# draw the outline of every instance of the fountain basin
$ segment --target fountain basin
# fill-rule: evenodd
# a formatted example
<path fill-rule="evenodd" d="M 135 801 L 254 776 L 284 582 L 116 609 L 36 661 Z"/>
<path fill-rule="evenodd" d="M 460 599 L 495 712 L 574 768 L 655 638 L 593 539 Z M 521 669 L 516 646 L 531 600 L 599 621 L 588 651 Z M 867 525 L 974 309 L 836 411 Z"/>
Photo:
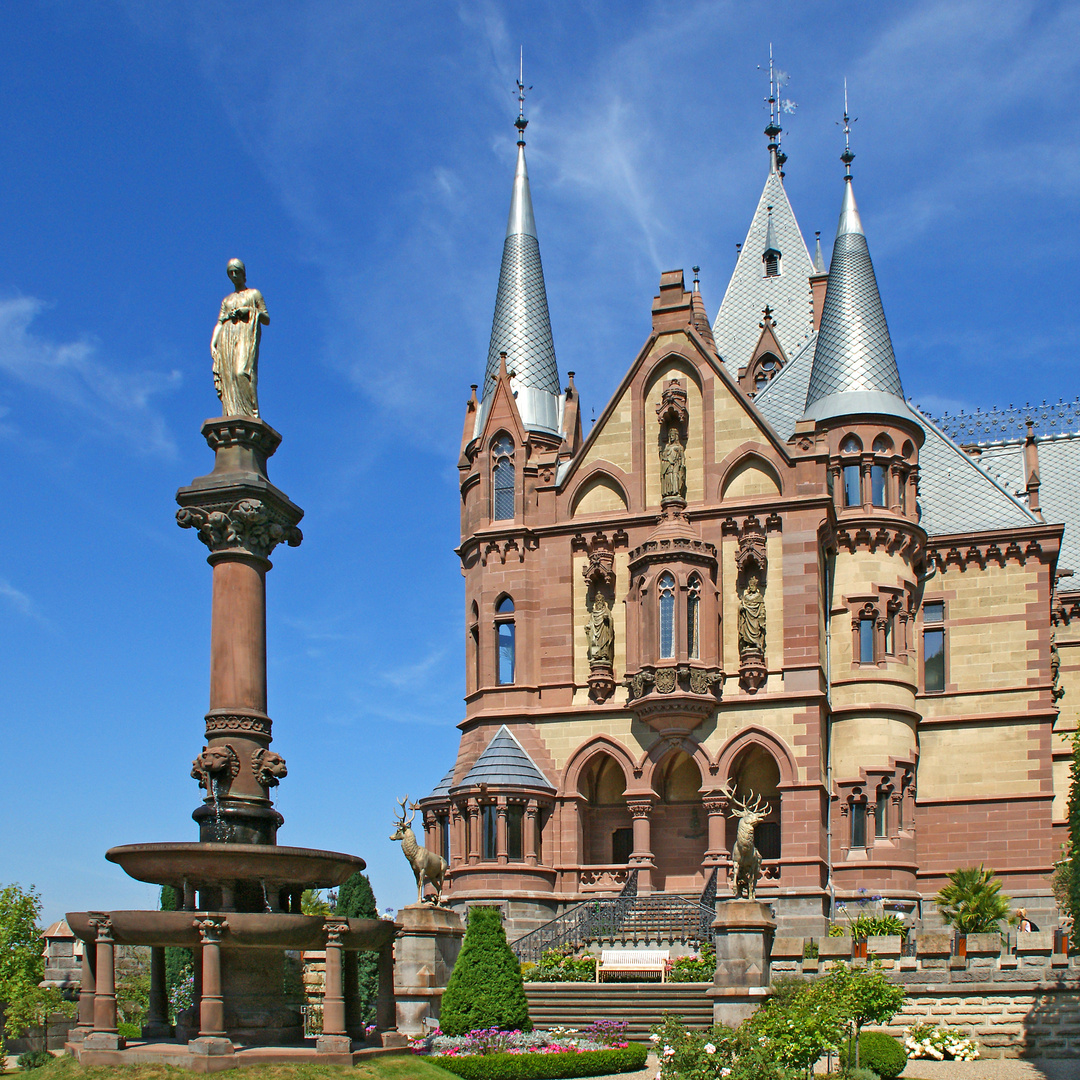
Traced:
<path fill-rule="evenodd" d="M 179 911 L 133 911 L 107 912 L 112 924 L 111 935 L 117 945 L 183 946 L 196 948 L 201 943 L 196 921 L 209 915 L 223 915 L 226 924 L 221 937 L 222 948 L 265 948 L 318 950 L 326 947 L 325 917 L 277 913 L 204 912 Z M 332 917 L 335 923 L 348 922 L 348 931 L 341 935 L 342 946 L 348 950 L 377 950 L 392 941 L 399 925 L 389 920 L 371 919 L 343 919 Z M 96 934 L 88 912 L 72 912 L 65 916 L 74 935 L 88 943 L 94 942 Z"/>

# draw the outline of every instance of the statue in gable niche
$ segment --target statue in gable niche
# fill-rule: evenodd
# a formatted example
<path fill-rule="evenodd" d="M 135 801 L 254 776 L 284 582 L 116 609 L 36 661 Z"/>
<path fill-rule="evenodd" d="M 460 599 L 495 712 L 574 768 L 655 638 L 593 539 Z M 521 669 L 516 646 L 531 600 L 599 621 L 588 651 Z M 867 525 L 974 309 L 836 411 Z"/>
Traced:
<path fill-rule="evenodd" d="M 749 650 L 755 650 L 764 655 L 766 644 L 766 622 L 765 599 L 759 587 L 759 577 L 755 574 L 751 574 L 740 598 L 738 618 L 739 653 Z"/>
<path fill-rule="evenodd" d="M 682 498 L 685 494 L 686 471 L 685 466 L 685 452 L 679 440 L 679 432 L 675 426 L 669 426 L 667 441 L 660 449 L 660 485 L 662 498 L 675 497 Z"/>
<path fill-rule="evenodd" d="M 612 664 L 614 659 L 614 634 L 612 612 L 605 596 L 599 593 L 593 601 L 592 610 L 587 625 L 588 643 L 587 659 L 592 663 Z"/>
<path fill-rule="evenodd" d="M 235 290 L 223 299 L 211 342 L 215 389 L 222 403 L 222 416 L 244 416 L 258 418 L 257 384 L 258 360 L 262 326 L 269 324 L 269 315 L 262 295 L 258 290 L 246 288 L 246 271 L 242 261 L 234 258 L 227 264 L 227 272 Z"/>

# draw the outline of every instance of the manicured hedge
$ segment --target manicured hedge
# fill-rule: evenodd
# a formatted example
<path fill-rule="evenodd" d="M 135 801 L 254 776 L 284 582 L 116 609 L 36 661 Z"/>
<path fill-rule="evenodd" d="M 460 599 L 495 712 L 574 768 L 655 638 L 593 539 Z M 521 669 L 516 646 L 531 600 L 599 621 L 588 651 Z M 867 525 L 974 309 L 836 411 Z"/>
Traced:
<path fill-rule="evenodd" d="M 907 1053 L 900 1041 L 885 1033 L 872 1031 L 861 1033 L 859 1039 L 859 1067 L 874 1071 L 882 1080 L 894 1080 L 904 1069 L 907 1063 Z M 847 1059 L 849 1067 L 854 1067 L 854 1047 Z M 846 1056 L 846 1045 L 841 1056 Z"/>
<path fill-rule="evenodd" d="M 459 1057 L 433 1057 L 428 1059 L 442 1068 L 468 1080 L 561 1080 L 567 1078 L 598 1076 L 641 1070 L 645 1066 L 648 1053 L 646 1046 L 632 1044 L 625 1048 L 552 1054 L 537 1053 L 474 1055 Z"/>

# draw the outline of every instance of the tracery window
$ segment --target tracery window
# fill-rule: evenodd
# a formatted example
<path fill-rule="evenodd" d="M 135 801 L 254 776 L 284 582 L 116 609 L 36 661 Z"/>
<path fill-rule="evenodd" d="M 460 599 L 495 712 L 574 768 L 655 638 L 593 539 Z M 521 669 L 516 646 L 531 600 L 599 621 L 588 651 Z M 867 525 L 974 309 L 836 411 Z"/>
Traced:
<path fill-rule="evenodd" d="M 508 435 L 501 435 L 492 446 L 492 520 L 513 520 L 514 514 L 515 474 L 513 456 L 514 443 Z"/>
<path fill-rule="evenodd" d="M 501 598 L 496 607 L 497 649 L 497 685 L 512 685 L 515 681 L 516 643 L 513 600 L 509 596 Z"/>
<path fill-rule="evenodd" d="M 670 659 L 675 657 L 674 624 L 675 598 L 675 578 L 669 573 L 665 572 L 659 579 L 658 585 L 659 595 L 659 614 L 660 618 L 659 633 L 659 655 L 661 659 Z"/>
<path fill-rule="evenodd" d="M 688 655 L 690 659 L 698 659 L 700 655 L 700 606 L 701 580 L 695 575 L 690 580 L 687 593 L 687 637 Z"/>

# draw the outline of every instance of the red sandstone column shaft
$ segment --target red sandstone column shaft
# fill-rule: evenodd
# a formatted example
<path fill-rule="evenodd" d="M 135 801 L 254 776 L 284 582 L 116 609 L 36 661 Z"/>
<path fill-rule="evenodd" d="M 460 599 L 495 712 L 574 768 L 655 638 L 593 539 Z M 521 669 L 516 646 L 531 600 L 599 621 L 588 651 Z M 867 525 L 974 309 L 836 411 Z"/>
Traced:
<path fill-rule="evenodd" d="M 652 802 L 634 802 L 628 804 L 632 817 L 633 839 L 633 850 L 631 854 L 631 861 L 639 871 L 638 878 L 638 886 L 648 891 L 652 888 L 651 872 L 653 859 L 651 849 L 651 826 L 649 816 L 652 809 Z"/>
<path fill-rule="evenodd" d="M 726 847 L 726 820 L 725 813 L 727 805 L 727 799 L 706 797 L 703 802 L 708 815 L 708 848 L 705 854 L 707 861 L 718 861 L 723 857 Z"/>
<path fill-rule="evenodd" d="M 117 1032 L 117 1015 L 115 989 L 114 941 L 111 935 L 112 926 L 111 919 L 105 916 L 90 919 L 97 932 L 95 947 L 96 951 L 93 1026 L 94 1031 L 113 1034 Z"/>
<path fill-rule="evenodd" d="M 396 1030 L 396 1008 L 394 996 L 394 968 L 393 945 L 390 943 L 381 947 L 378 956 L 378 985 L 376 1011 L 376 1026 L 380 1033 Z"/>
<path fill-rule="evenodd" d="M 496 811 L 496 858 L 499 863 L 506 864 L 508 860 L 508 807 L 501 798 Z"/>
<path fill-rule="evenodd" d="M 150 949 L 151 957 L 150 984 L 145 1030 L 162 1032 L 168 1025 L 168 1007 L 164 948 L 156 946 Z"/>
<path fill-rule="evenodd" d="M 224 920 L 207 919 L 197 921 L 203 941 L 201 962 L 202 974 L 202 993 L 200 1005 L 200 1037 L 225 1037 L 223 997 L 222 993 L 220 939 L 218 935 L 223 928 Z"/>
<path fill-rule="evenodd" d="M 341 934 L 348 926 L 340 927 L 335 924 L 329 924 L 325 955 L 325 984 L 323 1010 L 323 1035 L 346 1035 L 346 1018 L 343 975 L 343 951 Z"/>
<path fill-rule="evenodd" d="M 242 553 L 224 552 L 211 556 L 213 576 L 211 651 L 210 710 L 253 710 L 265 714 L 267 705 L 266 686 L 265 573 L 267 562 Z"/>
<path fill-rule="evenodd" d="M 81 972 L 80 989 L 78 1005 L 78 1021 L 77 1028 L 85 1034 L 92 1030 L 94 1026 L 95 997 L 96 991 L 95 977 L 96 955 L 96 943 L 83 942 L 83 954 L 81 960 Z"/>
<path fill-rule="evenodd" d="M 539 830 L 539 809 L 534 799 L 529 801 L 525 812 L 524 833 L 524 853 L 526 862 L 532 865 L 538 864 Z"/>

